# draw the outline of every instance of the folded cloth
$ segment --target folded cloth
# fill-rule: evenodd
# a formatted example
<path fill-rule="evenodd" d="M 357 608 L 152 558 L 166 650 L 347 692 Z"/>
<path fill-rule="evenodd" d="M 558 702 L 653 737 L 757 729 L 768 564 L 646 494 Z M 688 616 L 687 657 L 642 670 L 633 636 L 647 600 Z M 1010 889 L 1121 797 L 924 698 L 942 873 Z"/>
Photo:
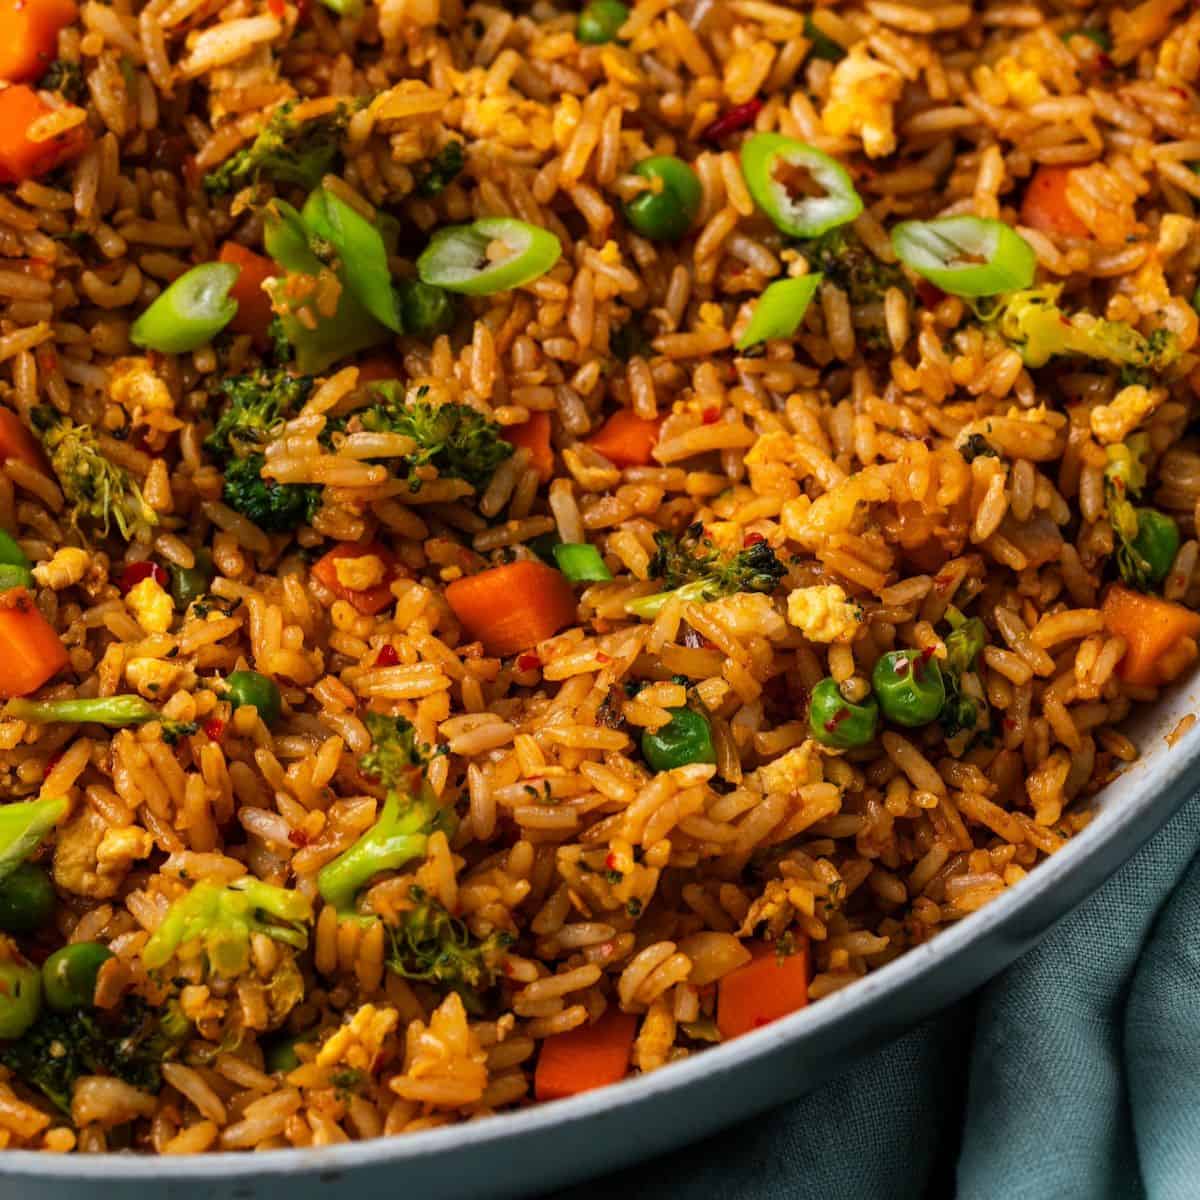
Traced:
<path fill-rule="evenodd" d="M 926 1022 L 816 1092 L 696 1146 L 570 1190 L 561 1200 L 648 1199 L 720 1200 L 903 1200 L 954 1194 L 959 1200 L 1187 1200 L 1200 1198 L 1200 800 L 1198 795 L 1093 896 L 1058 924 L 1039 945 L 968 1001 Z"/>

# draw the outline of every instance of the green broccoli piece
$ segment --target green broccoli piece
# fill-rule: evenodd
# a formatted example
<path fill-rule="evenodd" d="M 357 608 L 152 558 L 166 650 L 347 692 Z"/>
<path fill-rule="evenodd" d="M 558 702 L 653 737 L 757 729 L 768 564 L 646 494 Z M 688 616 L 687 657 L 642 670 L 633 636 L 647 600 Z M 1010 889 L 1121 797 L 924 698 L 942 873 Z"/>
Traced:
<path fill-rule="evenodd" d="M 883 262 L 873 254 L 851 228 L 843 226 L 832 230 L 811 241 L 803 243 L 800 248 L 813 273 L 819 273 L 843 290 L 854 308 L 882 302 L 888 289 L 894 286 L 908 294 L 910 287 L 899 264 Z"/>
<path fill-rule="evenodd" d="M 761 540 L 736 552 L 720 551 L 706 534 L 702 524 L 696 522 L 677 537 L 663 530 L 655 534 L 656 551 L 649 568 L 650 577 L 665 581 L 666 590 L 628 602 L 625 610 L 639 617 L 653 619 L 673 594 L 687 601 L 707 601 L 742 592 L 771 593 L 785 575 L 786 569 L 768 543 Z"/>
<path fill-rule="evenodd" d="M 1068 316 L 1058 304 L 1062 285 L 1048 285 L 1013 293 L 1002 299 L 996 308 L 983 311 L 984 319 L 1020 352 L 1026 365 L 1033 368 L 1045 365 L 1052 357 L 1068 355 L 1086 357 L 1153 374 L 1160 374 L 1177 361 L 1181 352 L 1175 334 L 1162 328 L 1146 338 L 1126 322 L 1107 320 L 1086 312 L 1078 312 Z"/>
<path fill-rule="evenodd" d="M 474 938 L 465 925 L 418 887 L 409 889 L 413 907 L 403 913 L 397 927 L 389 926 L 391 949 L 386 961 L 388 968 L 404 978 L 422 981 L 461 994 L 469 1011 L 479 1011 L 479 994 L 492 986 L 500 958 L 513 939 L 510 934 L 499 932 L 481 940 Z"/>
<path fill-rule="evenodd" d="M 964 461 L 969 464 L 979 457 L 990 457 L 999 458 L 1001 454 L 979 433 L 972 433 L 961 444 L 956 447 Z"/>
<path fill-rule="evenodd" d="M 342 916 L 354 915 L 356 895 L 378 873 L 397 869 L 424 854 L 429 836 L 436 831 L 452 832 L 455 823 L 452 811 L 442 807 L 422 776 L 427 753 L 415 740 L 413 728 L 405 718 L 369 713 L 364 718 L 373 740 L 373 748 L 362 758 L 362 772 L 376 776 L 386 789 L 385 801 L 376 823 L 345 851 L 321 869 L 318 875 L 318 890 L 327 903 L 333 905 Z"/>
<path fill-rule="evenodd" d="M 266 532 L 284 532 L 311 521 L 321 503 L 321 487 L 311 484 L 285 484 L 262 476 L 265 459 L 262 454 L 254 454 L 249 457 L 233 460 L 226 466 L 222 494 L 225 503 Z"/>
<path fill-rule="evenodd" d="M 221 382 L 218 389 L 228 400 L 212 432 L 204 441 L 205 449 L 223 459 L 234 457 L 242 458 L 258 452 L 282 422 L 301 408 L 311 392 L 314 380 L 308 376 L 294 376 L 282 371 L 271 372 L 263 370 L 256 375 L 244 375 L 227 378 Z"/>
<path fill-rule="evenodd" d="M 97 436 L 90 425 L 78 424 L 51 408 L 42 406 L 33 410 L 32 424 L 46 451 L 65 497 L 72 504 L 71 519 L 74 524 L 85 518 L 97 522 L 103 536 L 107 536 L 114 521 L 122 538 L 128 541 L 137 533 L 148 531 L 159 523 L 158 516 L 145 500 L 138 485 L 125 470 L 115 465 L 101 452 Z"/>
<path fill-rule="evenodd" d="M 305 895 L 247 877 L 226 886 L 203 880 L 172 904 L 164 920 L 145 945 L 142 956 L 144 965 L 151 971 L 165 966 L 182 947 L 192 942 L 201 942 L 211 970 L 224 977 L 233 977 L 245 970 L 249 963 L 251 936 L 257 932 L 302 950 L 307 944 L 306 925 L 312 922 L 312 904 Z"/>
<path fill-rule="evenodd" d="M 203 178 L 204 188 L 212 194 L 227 193 L 263 179 L 280 184 L 292 184 L 308 189 L 314 188 L 331 169 L 340 152 L 340 142 L 351 112 L 350 106 L 342 104 L 332 113 L 301 123 L 290 116 L 296 102 L 287 102 L 277 107 L 252 143 L 236 152 Z"/>
<path fill-rule="evenodd" d="M 974 670 L 976 660 L 987 642 L 987 631 L 983 621 L 976 617 L 968 619 L 951 606 L 946 616 L 953 628 L 945 640 L 947 658 L 940 664 L 945 690 L 945 698 L 938 719 L 947 738 L 976 728 L 979 718 L 979 707 L 976 701 L 963 692 L 962 676 Z"/>
<path fill-rule="evenodd" d="M 382 381 L 374 386 L 373 393 L 380 398 L 358 414 L 363 428 L 370 431 L 396 433 L 413 439 L 417 447 L 407 458 L 410 488 L 418 491 L 422 480 L 416 473 L 419 467 L 433 466 L 440 476 L 464 479 L 478 491 L 483 490 L 500 464 L 514 453 L 513 447 L 502 439 L 500 426 L 471 406 L 456 403 L 436 404 L 426 402 L 419 392 L 411 402 L 405 401 L 402 385 L 392 381 Z"/>
<path fill-rule="evenodd" d="M 38 89 L 58 93 L 66 100 L 72 103 L 79 103 L 87 92 L 82 68 L 79 63 L 59 58 L 52 62 L 38 83 Z"/>
<path fill-rule="evenodd" d="M 74 1084 L 82 1075 L 112 1075 L 143 1091 L 156 1094 L 162 1086 L 161 1065 L 177 1055 L 191 1027 L 174 1002 L 163 1009 L 152 1007 L 139 996 L 130 996 L 115 1011 L 89 1010 L 61 1013 L 45 1008 L 34 1025 L 18 1040 L 0 1046 L 0 1062 L 29 1087 L 38 1090 L 69 1117 Z"/>
<path fill-rule="evenodd" d="M 1125 443 L 1110 445 L 1106 448 L 1107 462 L 1104 474 L 1106 506 L 1114 537 L 1115 560 L 1120 577 L 1132 587 L 1142 591 L 1152 590 L 1164 577 L 1178 547 L 1178 533 L 1171 519 L 1155 510 L 1135 507 L 1134 502 L 1147 482 L 1145 461 L 1150 449 L 1149 436 L 1143 432 L 1129 437 Z M 1159 547 L 1158 562 L 1152 562 L 1143 551 L 1157 543 Z"/>
<path fill-rule="evenodd" d="M 39 701 L 17 698 L 9 701 L 3 711 L 3 716 L 32 723 L 92 723 L 114 728 L 137 726 L 154 721 L 161 722 L 163 740 L 172 744 L 182 737 L 195 733 L 198 728 L 197 722 L 183 722 L 164 719 L 158 710 L 141 697 L 133 693 L 106 697 Z"/>
<path fill-rule="evenodd" d="M 451 140 L 427 163 L 417 178 L 414 190 L 417 195 L 431 197 L 439 195 L 462 171 L 466 162 L 466 157 L 463 144 L 456 140 Z"/>

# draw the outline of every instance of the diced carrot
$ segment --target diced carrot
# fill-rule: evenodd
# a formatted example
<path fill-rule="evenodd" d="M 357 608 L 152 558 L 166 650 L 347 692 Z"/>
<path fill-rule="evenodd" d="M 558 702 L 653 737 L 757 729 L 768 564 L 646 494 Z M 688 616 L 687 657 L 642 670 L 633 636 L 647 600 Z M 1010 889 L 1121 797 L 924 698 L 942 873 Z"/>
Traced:
<path fill-rule="evenodd" d="M 392 358 L 382 355 L 374 355 L 358 362 L 358 385 L 362 386 L 368 383 L 399 379 L 402 375 L 402 368 L 398 362 Z"/>
<path fill-rule="evenodd" d="M 35 691 L 69 662 L 67 652 L 58 635 L 42 615 L 27 590 L 19 586 L 0 593 L 0 698 L 24 697 Z"/>
<path fill-rule="evenodd" d="M 1038 167 L 1027 186 L 1020 213 L 1021 223 L 1043 233 L 1082 238 L 1091 236 L 1090 231 L 1068 203 L 1067 188 L 1073 167 L 1059 165 L 1043 165 Z"/>
<path fill-rule="evenodd" d="M 86 125 L 80 124 L 50 139 L 34 141 L 29 136 L 30 126 L 53 111 L 28 85 L 19 84 L 0 90 L 0 183 L 17 183 L 44 175 L 66 161 L 80 154 L 87 145 Z"/>
<path fill-rule="evenodd" d="M 78 11 L 75 0 L 0 0 L 0 79 L 13 83 L 25 82 L 40 78 L 57 56 L 58 33 L 77 19 Z"/>
<path fill-rule="evenodd" d="M 13 459 L 42 472 L 47 472 L 47 465 L 39 444 L 34 435 L 25 427 L 16 413 L 5 407 L 0 406 L 0 463 Z"/>
<path fill-rule="evenodd" d="M 717 1025 L 724 1040 L 737 1037 L 805 1007 L 808 1003 L 809 947 L 808 938 L 799 938 L 796 951 L 788 955 L 779 954 L 775 945 L 768 942 L 752 947 L 753 961 L 723 977 L 718 984 Z"/>
<path fill-rule="evenodd" d="M 1160 665 L 1161 659 L 1184 639 L 1200 637 L 1200 615 L 1182 605 L 1115 584 L 1108 590 L 1102 609 L 1104 623 L 1109 632 L 1126 639 L 1127 649 L 1117 668 L 1118 675 L 1127 682 L 1137 685 L 1156 685 L 1166 681 Z"/>
<path fill-rule="evenodd" d="M 347 601 L 366 616 L 377 613 L 395 601 L 389 586 L 397 574 L 394 556 L 386 547 L 374 542 L 366 543 L 339 543 L 312 566 L 312 574 L 320 583 L 339 598 Z M 341 561 L 365 558 L 373 555 L 383 563 L 384 579 L 379 583 L 356 589 L 342 582 L 337 565 Z"/>
<path fill-rule="evenodd" d="M 540 562 L 521 561 L 489 569 L 451 582 L 446 589 L 445 597 L 455 615 L 471 637 L 480 640 L 489 654 L 504 657 L 526 650 L 556 633 L 576 618 L 576 601 L 570 585 L 560 572 Z"/>
<path fill-rule="evenodd" d="M 590 445 L 618 467 L 643 466 L 652 464 L 652 452 L 658 440 L 661 424 L 660 419 L 650 420 L 639 417 L 626 408 L 613 414 L 590 440 Z"/>
<path fill-rule="evenodd" d="M 551 444 L 551 416 L 545 412 L 535 412 L 525 423 L 507 427 L 503 431 L 502 437 L 516 449 L 523 448 L 529 451 L 531 464 L 544 484 L 554 475 L 554 454 Z"/>
<path fill-rule="evenodd" d="M 229 326 L 234 332 L 252 335 L 256 346 L 265 346 L 268 341 L 268 331 L 274 315 L 270 298 L 263 289 L 262 283 L 280 273 L 273 261 L 233 241 L 225 241 L 219 255 L 219 262 L 235 265 L 240 268 L 239 274 L 229 294 L 238 303 L 238 310 Z"/>
<path fill-rule="evenodd" d="M 610 1008 L 598 1021 L 545 1039 L 542 1043 L 535 1072 L 535 1096 L 540 1101 L 565 1098 L 619 1081 L 627 1075 L 637 1023 L 635 1016 Z"/>

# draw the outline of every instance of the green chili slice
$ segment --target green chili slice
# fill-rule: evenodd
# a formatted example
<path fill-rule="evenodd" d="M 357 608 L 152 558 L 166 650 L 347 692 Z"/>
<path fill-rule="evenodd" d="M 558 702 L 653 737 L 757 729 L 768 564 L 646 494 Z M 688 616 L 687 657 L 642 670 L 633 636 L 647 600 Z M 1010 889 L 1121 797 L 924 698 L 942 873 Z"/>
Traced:
<path fill-rule="evenodd" d="M 823 277 L 819 272 L 795 278 L 775 281 L 764 290 L 756 303 L 750 320 L 736 344 L 740 351 L 768 340 L 790 337 L 799 327 Z"/>
<path fill-rule="evenodd" d="M 130 340 L 137 346 L 167 353 L 181 353 L 194 350 L 210 342 L 236 315 L 238 304 L 228 295 L 240 272 L 240 268 L 233 264 L 213 262 L 194 267 L 169 285 L 134 322 L 129 331 Z"/>
<path fill-rule="evenodd" d="M 813 238 L 854 220 L 863 210 L 863 204 L 846 169 L 834 159 L 814 147 L 776 133 L 758 133 L 747 139 L 741 148 L 741 166 L 746 183 L 755 201 L 781 231 L 794 237 Z M 807 194 L 804 189 L 810 181 L 823 191 L 818 194 Z"/>
<path fill-rule="evenodd" d="M 946 293 L 963 297 L 991 296 L 1028 288 L 1033 281 L 1037 261 L 1032 247 L 1008 225 L 996 220 L 964 215 L 921 221 L 902 222 L 892 230 L 891 239 L 897 255 L 904 264 Z"/>
<path fill-rule="evenodd" d="M 595 546 L 585 543 L 581 544 L 561 543 L 553 547 L 552 554 L 560 571 L 571 583 L 610 581 L 613 577 Z"/>
<path fill-rule="evenodd" d="M 468 295 L 486 296 L 519 287 L 543 275 L 553 267 L 561 255 L 561 245 L 555 234 L 516 218 L 494 217 L 479 220 L 471 224 L 448 227 L 437 232 L 417 261 L 418 274 L 423 282 Z"/>

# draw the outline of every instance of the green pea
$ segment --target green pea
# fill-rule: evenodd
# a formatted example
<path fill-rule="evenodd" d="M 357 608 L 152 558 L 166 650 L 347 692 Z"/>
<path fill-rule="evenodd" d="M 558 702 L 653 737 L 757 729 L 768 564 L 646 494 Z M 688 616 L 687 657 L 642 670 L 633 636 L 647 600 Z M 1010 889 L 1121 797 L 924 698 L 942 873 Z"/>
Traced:
<path fill-rule="evenodd" d="M 852 704 L 844 698 L 835 680 L 828 676 L 814 687 L 811 694 L 809 716 L 810 731 L 815 739 L 825 745 L 843 749 L 850 749 L 866 745 L 874 738 L 879 712 L 878 705 L 873 697 L 869 697 L 861 704 Z"/>
<path fill-rule="evenodd" d="M 207 594 L 211 586 L 215 573 L 211 552 L 204 548 L 196 550 L 194 567 L 185 568 L 174 565 L 170 566 L 170 590 L 177 607 L 181 610 L 185 609 L 194 601 Z"/>
<path fill-rule="evenodd" d="M 1133 548 L 1150 567 L 1149 582 L 1157 586 L 1168 574 L 1179 548 L 1180 538 L 1178 527 L 1172 518 L 1151 508 L 1140 508 L 1136 510 L 1138 524 L 1137 535 L 1132 544 Z"/>
<path fill-rule="evenodd" d="M 642 736 L 641 747 L 644 758 L 654 771 L 664 771 L 693 763 L 716 763 L 716 757 L 709 722 L 703 715 L 689 708 L 675 708 L 667 710 L 673 715 L 671 721 L 654 731 L 646 731 Z"/>
<path fill-rule="evenodd" d="M 228 697 L 235 709 L 244 705 L 250 705 L 256 708 L 259 716 L 266 725 L 272 725 L 280 718 L 282 707 L 279 689 L 272 680 L 255 671 L 245 670 L 232 673 L 227 680 Z"/>
<path fill-rule="evenodd" d="M 16 539 L 0 528 L 0 564 L 13 566 L 27 569 L 31 566 L 30 561 L 21 548 Z"/>
<path fill-rule="evenodd" d="M 27 862 L 18 864 L 0 883 L 0 930 L 14 934 L 29 934 L 45 926 L 53 914 L 57 899 L 53 884 L 48 874 L 43 868 Z"/>
<path fill-rule="evenodd" d="M 693 224 L 700 209 L 702 197 L 701 185 L 693 169 L 675 156 L 656 156 L 641 161 L 633 169 L 633 173 L 651 181 L 654 186 L 640 193 L 626 204 L 624 209 L 627 219 L 637 232 L 652 240 L 675 241 L 685 236 Z"/>
<path fill-rule="evenodd" d="M 23 961 L 8 961 L 0 965 L 0 1039 L 9 1040 L 18 1038 L 25 1034 L 35 1021 L 41 1009 L 42 990 L 40 973 L 36 967 Z"/>
<path fill-rule="evenodd" d="M 877 662 L 872 674 L 872 688 L 884 718 L 896 724 L 913 728 L 926 725 L 936 719 L 945 701 L 945 686 L 937 662 L 918 651 L 900 650 L 883 655 Z"/>
<path fill-rule="evenodd" d="M 42 967 L 42 988 L 47 1005 L 56 1011 L 66 1012 L 92 1007 L 98 973 L 103 964 L 114 955 L 105 945 L 93 942 L 81 942 L 64 946 L 47 958 Z"/>
<path fill-rule="evenodd" d="M 616 0 L 594 0 L 581 11 L 578 19 L 576 33 L 577 40 L 582 43 L 595 45 L 608 43 L 616 39 L 621 28 L 629 18 L 630 11 L 627 5 Z"/>

